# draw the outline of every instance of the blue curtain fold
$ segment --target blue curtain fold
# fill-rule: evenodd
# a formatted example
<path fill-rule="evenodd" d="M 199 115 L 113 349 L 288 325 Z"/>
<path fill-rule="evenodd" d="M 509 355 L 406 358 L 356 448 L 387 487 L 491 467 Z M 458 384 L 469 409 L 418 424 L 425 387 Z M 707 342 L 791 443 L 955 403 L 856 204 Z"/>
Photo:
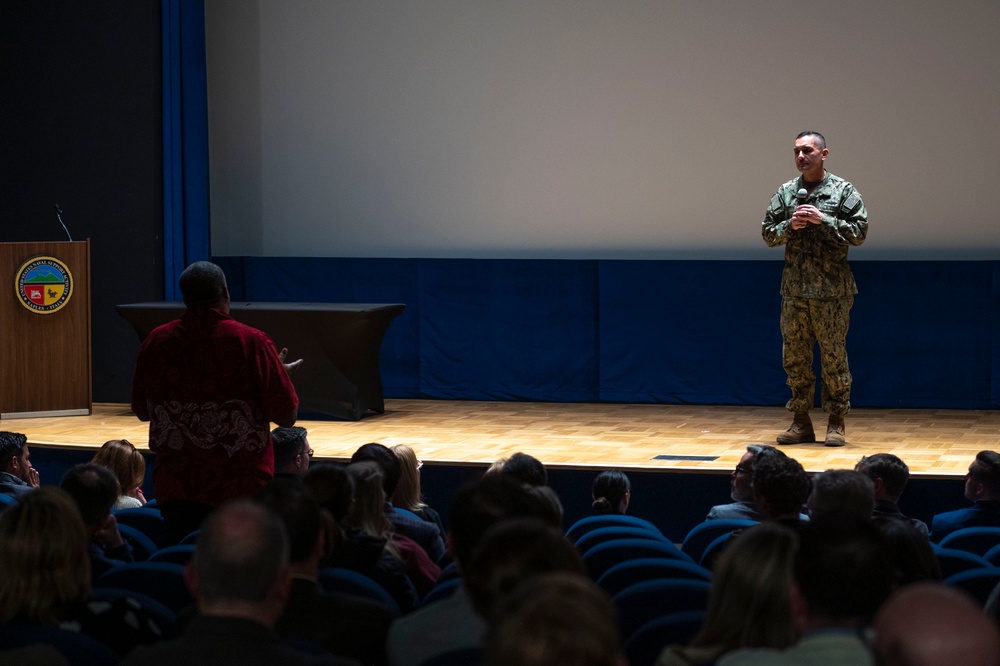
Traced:
<path fill-rule="evenodd" d="M 166 300 L 179 300 L 176 281 L 186 265 L 194 261 L 210 259 L 208 157 L 207 80 L 204 10 L 204 0 L 162 0 L 162 38 L 164 225 L 164 291 Z"/>

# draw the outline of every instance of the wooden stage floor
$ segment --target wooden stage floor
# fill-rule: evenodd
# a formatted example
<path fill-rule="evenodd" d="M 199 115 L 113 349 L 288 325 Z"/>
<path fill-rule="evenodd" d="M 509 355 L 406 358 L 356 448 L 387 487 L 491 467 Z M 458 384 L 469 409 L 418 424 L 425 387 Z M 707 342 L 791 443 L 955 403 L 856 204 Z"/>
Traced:
<path fill-rule="evenodd" d="M 625 470 L 729 474 L 750 443 L 773 443 L 776 435 L 787 427 L 791 416 L 781 407 L 756 407 L 567 403 L 492 402 L 392 399 L 386 401 L 386 412 L 355 422 L 302 420 L 317 459 L 346 460 L 359 445 L 375 441 L 387 445 L 408 444 L 424 462 L 443 465 L 484 465 L 518 451 L 532 454 L 548 466 L 574 469 L 617 468 Z M 963 477 L 976 452 L 1000 446 L 1000 411 L 976 410 L 853 410 L 847 420 L 847 447 L 831 449 L 818 444 L 782 447 L 811 473 L 833 468 L 852 468 L 862 455 L 890 451 L 907 462 L 914 477 L 947 478 Z M 25 433 L 31 445 L 95 449 L 108 439 L 126 438 L 142 449 L 148 448 L 147 424 L 137 421 L 126 404 L 95 404 L 92 415 L 48 418 L 7 419 L 0 421 L 0 429 Z M 814 425 L 825 431 L 825 415 L 814 409 Z"/>

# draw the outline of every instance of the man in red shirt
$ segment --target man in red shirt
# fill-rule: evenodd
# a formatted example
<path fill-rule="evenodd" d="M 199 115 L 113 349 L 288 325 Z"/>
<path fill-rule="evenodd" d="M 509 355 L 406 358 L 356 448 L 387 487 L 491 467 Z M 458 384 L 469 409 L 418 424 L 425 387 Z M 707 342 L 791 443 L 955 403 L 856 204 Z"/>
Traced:
<path fill-rule="evenodd" d="M 279 351 L 265 333 L 235 321 L 229 314 L 230 298 L 223 269 L 209 262 L 196 262 L 184 270 L 178 282 L 187 310 L 181 318 L 154 329 L 140 345 L 133 382 L 131 407 L 139 419 L 150 422 L 149 448 L 156 456 L 153 477 L 156 497 L 166 523 L 167 539 L 176 541 L 195 529 L 213 508 L 230 499 L 252 496 L 272 480 L 274 469 L 270 422 L 286 427 L 295 424 L 299 401 L 287 371 L 302 362 L 284 364 L 285 350 Z"/>

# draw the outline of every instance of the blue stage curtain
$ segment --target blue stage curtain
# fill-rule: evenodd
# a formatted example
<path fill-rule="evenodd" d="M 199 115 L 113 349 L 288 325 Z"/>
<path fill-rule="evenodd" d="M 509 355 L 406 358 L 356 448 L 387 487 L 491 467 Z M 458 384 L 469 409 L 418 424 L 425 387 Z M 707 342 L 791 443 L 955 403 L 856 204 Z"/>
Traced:
<path fill-rule="evenodd" d="M 162 0 L 162 40 L 164 224 L 164 292 L 167 300 L 179 300 L 177 278 L 186 265 L 196 260 L 206 260 L 210 257 L 208 161 L 207 86 L 204 12 L 204 0 Z"/>

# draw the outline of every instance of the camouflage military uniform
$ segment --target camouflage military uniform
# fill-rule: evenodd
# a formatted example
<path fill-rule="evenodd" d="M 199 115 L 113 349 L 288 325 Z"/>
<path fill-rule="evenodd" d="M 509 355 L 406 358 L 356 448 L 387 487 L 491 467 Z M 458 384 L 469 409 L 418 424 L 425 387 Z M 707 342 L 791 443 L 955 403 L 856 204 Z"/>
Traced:
<path fill-rule="evenodd" d="M 850 409 L 851 378 L 845 345 L 850 313 L 857 287 L 847 260 L 849 246 L 863 244 L 868 230 L 867 212 L 860 195 L 851 183 L 829 173 L 803 203 L 811 204 L 823 213 L 823 222 L 798 231 L 791 229 L 791 217 L 799 202 L 795 195 L 803 185 L 801 176 L 783 184 L 773 196 L 762 224 L 762 236 L 769 247 L 785 245 L 785 261 L 781 285 L 782 301 L 780 323 L 783 340 L 783 364 L 792 396 L 787 405 L 790 411 L 805 412 L 814 405 L 815 377 L 812 369 L 814 344 L 819 344 L 823 379 L 822 402 L 824 410 L 833 415 L 845 415 Z"/>

